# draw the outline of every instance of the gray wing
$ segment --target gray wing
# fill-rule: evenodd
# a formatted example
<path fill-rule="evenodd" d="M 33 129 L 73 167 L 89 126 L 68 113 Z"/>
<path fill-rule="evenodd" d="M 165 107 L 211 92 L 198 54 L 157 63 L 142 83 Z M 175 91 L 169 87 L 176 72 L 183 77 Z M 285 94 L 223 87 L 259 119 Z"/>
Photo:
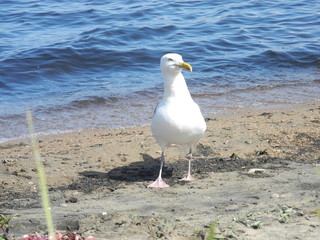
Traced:
<path fill-rule="evenodd" d="M 154 116 L 160 103 L 158 103 L 155 108 L 154 111 L 153 116 Z"/>

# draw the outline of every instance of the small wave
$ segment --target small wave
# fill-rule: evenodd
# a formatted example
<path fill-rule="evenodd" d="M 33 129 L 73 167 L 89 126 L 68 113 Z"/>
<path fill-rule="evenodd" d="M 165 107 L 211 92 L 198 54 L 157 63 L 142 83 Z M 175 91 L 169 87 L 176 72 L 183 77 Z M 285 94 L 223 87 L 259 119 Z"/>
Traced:
<path fill-rule="evenodd" d="M 88 109 L 100 107 L 111 107 L 116 105 L 121 99 L 116 97 L 109 97 L 107 98 L 99 96 L 90 96 L 82 99 L 74 100 L 68 103 L 58 105 L 50 106 L 52 107 L 44 106 L 39 106 L 34 109 L 32 109 L 36 112 L 45 113 L 47 114 L 53 112 L 64 112 L 70 110 L 75 110 L 80 111 L 83 109 Z"/>
<path fill-rule="evenodd" d="M 286 52 L 282 51 L 267 50 L 257 55 L 252 55 L 246 58 L 246 61 L 252 64 L 257 65 L 267 65 L 265 64 L 275 67 L 289 67 L 300 66 L 298 67 L 305 66 L 317 66 L 319 65 L 320 55 L 315 54 L 311 52 L 305 51 L 290 51 Z"/>
<path fill-rule="evenodd" d="M 1 80 L 0 81 L 0 89 L 7 89 L 7 90 L 11 88 Z"/>
<path fill-rule="evenodd" d="M 227 84 L 221 85 L 212 85 L 209 90 L 203 92 L 192 94 L 195 98 L 214 98 L 216 97 L 232 95 L 245 94 L 249 96 L 253 93 L 254 94 L 258 94 L 264 92 L 266 92 L 278 89 L 283 89 L 296 88 L 303 87 L 309 85 L 309 83 L 297 81 L 292 80 L 290 83 L 282 83 L 270 85 L 257 85 L 255 86 L 247 85 L 240 87 L 236 87 L 232 85 Z"/>
<path fill-rule="evenodd" d="M 110 104 L 108 105 L 115 103 L 119 101 L 119 99 L 115 97 L 103 98 L 105 97 L 95 96 L 91 96 L 86 99 L 76 100 L 73 101 L 69 104 L 68 104 L 67 108 L 71 108 L 75 109 L 91 107 L 96 106 Z"/>
<path fill-rule="evenodd" d="M 315 79 L 317 80 L 313 80 L 314 83 L 320 84 L 320 79 Z"/>
<path fill-rule="evenodd" d="M 70 46 L 56 46 L 54 47 L 50 47 L 35 49 L 20 53 L 13 58 L 1 61 L 2 67 L 0 70 L 0 77 L 8 79 L 12 82 L 16 82 L 25 83 L 29 81 L 34 81 L 38 79 L 51 78 L 66 75 L 83 73 L 102 72 L 107 70 L 113 72 L 121 70 L 126 71 L 137 71 L 146 69 L 158 65 L 158 57 L 160 54 L 148 49 L 142 48 L 135 48 L 129 51 L 113 50 L 108 50 L 104 48 L 78 46 L 74 47 Z M 15 70 L 19 68 L 19 72 Z"/>

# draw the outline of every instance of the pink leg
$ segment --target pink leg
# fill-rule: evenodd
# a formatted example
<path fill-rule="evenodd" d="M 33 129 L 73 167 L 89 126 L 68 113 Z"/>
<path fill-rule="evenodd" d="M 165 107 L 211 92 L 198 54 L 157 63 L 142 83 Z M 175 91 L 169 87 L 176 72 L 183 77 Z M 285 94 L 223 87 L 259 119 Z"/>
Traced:
<path fill-rule="evenodd" d="M 162 150 L 161 158 L 161 162 L 159 175 L 157 179 L 151 184 L 147 187 L 150 188 L 166 188 L 170 186 L 166 184 L 162 179 L 162 170 L 164 163 L 165 159 L 164 161 L 164 150 Z"/>
<path fill-rule="evenodd" d="M 187 157 L 189 160 L 188 172 L 187 176 L 181 179 L 181 181 L 191 181 L 195 179 L 191 176 L 191 165 L 192 153 L 192 149 L 190 146 L 190 151 Z"/>

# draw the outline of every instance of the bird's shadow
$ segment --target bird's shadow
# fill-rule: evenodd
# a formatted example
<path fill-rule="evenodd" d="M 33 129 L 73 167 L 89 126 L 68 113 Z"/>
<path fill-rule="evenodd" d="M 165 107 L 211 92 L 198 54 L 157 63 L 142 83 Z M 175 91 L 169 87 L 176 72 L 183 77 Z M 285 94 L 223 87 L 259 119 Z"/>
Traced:
<path fill-rule="evenodd" d="M 79 173 L 80 177 L 69 185 L 59 188 L 62 190 L 76 190 L 86 193 L 90 193 L 97 190 L 100 191 L 104 191 L 100 188 L 106 188 L 112 191 L 120 188 L 124 185 L 133 184 L 139 182 L 149 182 L 154 180 L 158 177 L 160 165 L 160 158 L 154 158 L 147 154 L 141 153 L 143 161 L 133 162 L 127 165 L 114 168 L 107 172 L 91 171 L 84 171 Z M 209 147 L 203 146 L 201 148 L 197 147 L 198 153 L 192 163 L 192 173 L 197 179 L 206 178 L 210 172 L 216 172 L 247 171 L 247 169 L 264 166 L 270 168 L 274 165 L 279 165 L 284 166 L 287 162 L 282 159 L 272 158 L 264 153 L 253 162 L 252 159 L 240 158 L 235 154 L 233 154 L 228 158 L 211 157 L 213 154 Z M 163 168 L 162 176 L 168 185 L 181 184 L 185 184 L 184 182 L 178 181 L 187 170 L 188 166 L 186 159 L 182 159 L 165 164 Z M 268 177 L 263 175 L 257 177 Z"/>
<path fill-rule="evenodd" d="M 108 179 L 116 181 L 128 182 L 132 182 L 147 181 L 154 180 L 157 176 L 159 172 L 160 164 L 160 158 L 154 158 L 147 154 L 142 153 L 141 155 L 144 161 L 134 162 L 128 165 L 114 168 L 107 173 L 95 171 L 85 171 L 78 174 L 84 177 L 96 179 Z M 163 177 L 171 177 L 173 169 L 164 165 L 163 172 Z"/>

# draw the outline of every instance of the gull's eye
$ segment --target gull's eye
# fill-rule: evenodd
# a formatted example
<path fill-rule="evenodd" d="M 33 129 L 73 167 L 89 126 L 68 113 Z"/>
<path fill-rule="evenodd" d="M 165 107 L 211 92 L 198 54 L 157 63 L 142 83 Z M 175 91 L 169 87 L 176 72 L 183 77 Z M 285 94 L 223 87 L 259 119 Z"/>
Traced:
<path fill-rule="evenodd" d="M 171 62 L 174 60 L 172 58 L 168 58 L 168 61 Z"/>

